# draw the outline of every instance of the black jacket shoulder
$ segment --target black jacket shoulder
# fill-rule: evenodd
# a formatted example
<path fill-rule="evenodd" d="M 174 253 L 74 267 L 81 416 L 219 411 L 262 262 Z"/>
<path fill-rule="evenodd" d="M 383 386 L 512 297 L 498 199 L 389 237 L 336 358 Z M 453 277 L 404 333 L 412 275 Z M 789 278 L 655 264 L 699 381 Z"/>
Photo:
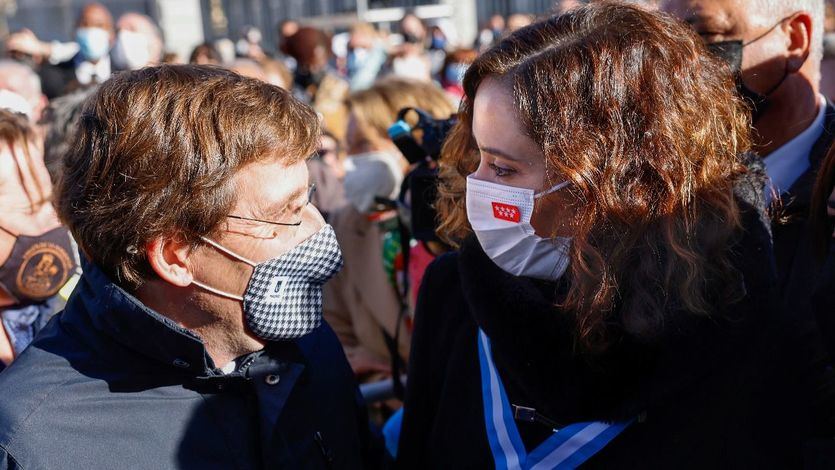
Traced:
<path fill-rule="evenodd" d="M 579 353 L 572 343 L 574 320 L 555 306 L 547 293 L 561 288 L 506 274 L 485 255 L 475 239 L 469 239 L 460 252 L 444 255 L 427 268 L 418 299 L 398 463 L 401 468 L 493 468 L 493 463 L 485 433 L 476 335 L 480 326 L 490 337 L 495 362 L 511 403 L 534 407 L 556 422 L 607 421 L 643 415 L 646 420 L 632 426 L 587 463 L 588 468 L 692 468 L 737 467 L 782 468 L 801 465 L 803 439 L 818 432 L 827 432 L 810 415 L 819 414 L 823 423 L 832 417 L 833 388 L 814 329 L 788 322 L 778 311 L 775 288 L 776 277 L 767 222 L 762 216 L 761 201 L 753 194 L 738 194 L 743 228 L 730 246 L 732 263 L 739 270 L 746 295 L 742 301 L 721 310 L 724 314 L 676 324 L 660 342 L 648 344 L 628 339 L 615 348 L 616 353 L 600 359 Z M 547 437 L 547 430 L 520 423 L 518 428 L 527 448 Z M 773 430 L 786 428 L 788 435 Z"/>

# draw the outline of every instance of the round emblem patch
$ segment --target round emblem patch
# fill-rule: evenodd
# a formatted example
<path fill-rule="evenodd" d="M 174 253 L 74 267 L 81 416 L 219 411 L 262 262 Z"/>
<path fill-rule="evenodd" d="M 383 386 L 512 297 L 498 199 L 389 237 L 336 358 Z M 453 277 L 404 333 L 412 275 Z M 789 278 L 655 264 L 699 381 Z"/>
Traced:
<path fill-rule="evenodd" d="M 71 274 L 73 264 L 70 257 L 64 248 L 51 242 L 40 242 L 31 246 L 23 255 L 16 279 L 17 289 L 23 294 L 33 299 L 52 297 L 64 285 Z"/>

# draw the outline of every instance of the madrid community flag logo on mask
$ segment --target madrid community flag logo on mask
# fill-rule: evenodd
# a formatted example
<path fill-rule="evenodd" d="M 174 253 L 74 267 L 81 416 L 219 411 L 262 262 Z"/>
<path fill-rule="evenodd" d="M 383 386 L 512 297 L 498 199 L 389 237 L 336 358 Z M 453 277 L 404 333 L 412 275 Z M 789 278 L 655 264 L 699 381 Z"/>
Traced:
<path fill-rule="evenodd" d="M 520 210 L 517 206 L 496 202 L 492 202 L 493 214 L 496 219 L 498 219 L 516 223 L 520 222 L 521 218 L 521 214 Z"/>

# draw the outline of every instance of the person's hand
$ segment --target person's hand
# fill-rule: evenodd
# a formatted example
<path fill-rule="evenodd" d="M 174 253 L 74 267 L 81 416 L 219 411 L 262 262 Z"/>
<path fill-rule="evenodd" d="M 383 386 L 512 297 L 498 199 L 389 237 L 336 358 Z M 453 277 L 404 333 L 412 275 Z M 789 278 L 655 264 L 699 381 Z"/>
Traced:
<path fill-rule="evenodd" d="M 360 346 L 351 348 L 345 348 L 346 356 L 353 371 L 358 376 L 374 373 L 379 373 L 390 374 L 390 366 L 386 361 L 371 353 L 363 347 Z"/>
<path fill-rule="evenodd" d="M 11 52 L 16 52 L 37 57 L 48 57 L 51 52 L 51 44 L 40 41 L 34 33 L 28 29 L 24 29 L 18 32 L 10 34 L 6 42 L 6 49 Z"/>

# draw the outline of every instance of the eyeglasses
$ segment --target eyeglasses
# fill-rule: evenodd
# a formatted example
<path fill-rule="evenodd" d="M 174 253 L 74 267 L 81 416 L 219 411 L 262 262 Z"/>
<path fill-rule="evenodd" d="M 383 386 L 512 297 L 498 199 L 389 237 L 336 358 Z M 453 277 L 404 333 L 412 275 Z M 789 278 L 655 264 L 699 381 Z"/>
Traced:
<path fill-rule="evenodd" d="M 303 223 L 300 219 L 297 223 L 285 223 L 265 220 L 234 215 L 227 215 L 226 217 L 234 219 L 241 220 L 249 221 L 281 226 L 299 226 Z M 307 200 L 305 205 L 310 204 L 314 193 L 315 193 L 316 187 L 315 183 L 311 183 L 308 187 L 307 194 Z"/>

